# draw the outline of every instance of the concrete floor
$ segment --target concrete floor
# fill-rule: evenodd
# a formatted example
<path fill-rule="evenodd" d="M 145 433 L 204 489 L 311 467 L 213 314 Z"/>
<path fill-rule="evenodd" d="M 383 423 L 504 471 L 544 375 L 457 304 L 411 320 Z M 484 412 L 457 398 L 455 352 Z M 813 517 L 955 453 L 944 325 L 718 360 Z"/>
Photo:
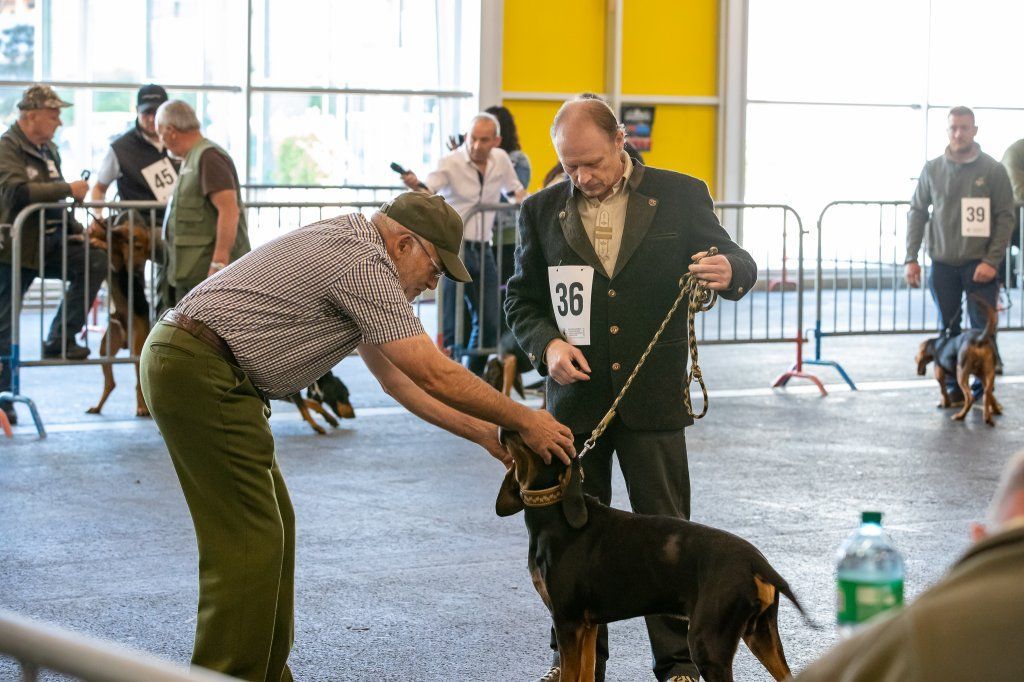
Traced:
<path fill-rule="evenodd" d="M 298 680 L 531 680 L 548 665 L 546 614 L 526 570 L 527 537 L 521 517 L 498 519 L 492 509 L 503 469 L 484 453 L 403 413 L 384 395 L 358 359 L 348 359 L 337 370 L 352 390 L 358 417 L 323 437 L 312 433 L 289 404 L 275 402 L 272 422 L 298 519 L 296 641 L 290 664 Z M 1007 370 L 996 391 L 1007 411 L 994 429 L 983 425 L 978 409 L 962 424 L 937 409 L 934 382 L 914 376 L 913 356 L 919 336 L 827 339 L 824 354 L 843 362 L 862 390 L 845 392 L 833 370 L 813 367 L 833 390 L 824 400 L 799 381 L 789 391 L 770 391 L 768 383 L 793 360 L 792 345 L 705 346 L 700 357 L 713 396 L 709 416 L 688 431 L 695 520 L 743 535 L 762 550 L 825 629 L 815 633 L 784 605 L 780 625 L 791 665 L 798 670 L 832 644 L 833 551 L 864 509 L 880 509 L 893 539 L 907 559 L 907 592 L 911 599 L 935 581 L 966 545 L 968 522 L 982 517 L 1002 464 L 1024 439 L 1024 335 L 1009 332 L 999 337 Z M 14 440 L 0 439 L 0 607 L 183 662 L 190 656 L 197 595 L 195 538 L 188 513 L 160 436 L 150 421 L 132 418 L 134 395 L 130 366 L 117 367 L 120 386 L 100 418 L 83 414 L 101 389 L 100 368 L 30 368 L 23 375 L 24 392 L 38 401 L 51 435 L 38 441 L 23 409 Z M 645 631 L 640 621 L 613 625 L 608 680 L 651 680 Z M 769 680 L 742 645 L 735 666 L 737 680 Z M 15 664 L 0 657 L 0 680 L 17 679 Z M 617 504 L 626 500 L 621 478 L 616 481 Z"/>

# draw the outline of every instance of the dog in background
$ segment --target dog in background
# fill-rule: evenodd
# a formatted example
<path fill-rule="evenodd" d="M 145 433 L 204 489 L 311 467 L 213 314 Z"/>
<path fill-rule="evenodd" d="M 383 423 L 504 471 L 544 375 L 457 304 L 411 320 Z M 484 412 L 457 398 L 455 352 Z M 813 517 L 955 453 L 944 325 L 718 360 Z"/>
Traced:
<path fill-rule="evenodd" d="M 511 396 L 512 389 L 516 391 L 520 397 L 525 398 L 525 392 L 522 379 L 522 375 L 532 369 L 532 364 L 527 355 L 515 339 L 511 331 L 506 331 L 502 336 L 500 341 L 501 357 L 493 357 L 488 360 L 481 377 L 484 381 L 507 396 Z"/>
<path fill-rule="evenodd" d="M 322 406 L 326 405 L 339 419 L 351 419 L 355 417 L 355 413 L 350 401 L 350 393 L 346 386 L 333 372 L 329 371 L 306 389 L 306 399 L 300 391 L 282 399 L 292 401 L 299 410 L 304 420 L 312 427 L 314 431 L 322 435 L 327 433 L 315 420 L 311 414 L 311 410 L 321 415 L 331 427 L 337 428 L 340 423 Z"/>
<path fill-rule="evenodd" d="M 996 310 L 987 302 L 975 295 L 973 297 L 986 312 L 987 321 L 984 330 L 968 329 L 957 335 L 949 335 L 948 330 L 942 335 L 922 342 L 916 357 L 918 375 L 925 376 L 928 363 L 935 362 L 934 374 L 940 388 L 941 400 L 938 407 L 945 408 L 954 406 L 947 390 L 946 379 L 949 375 L 955 376 L 957 384 L 964 396 L 963 408 L 953 416 L 953 420 L 963 420 L 972 408 L 975 400 L 970 384 L 971 375 L 981 382 L 983 389 L 983 411 L 985 424 L 995 426 L 993 415 L 1002 415 L 1002 407 L 994 397 L 995 370 L 997 362 L 995 339 L 998 317 Z"/>
<path fill-rule="evenodd" d="M 147 222 L 137 216 L 133 222 L 122 213 L 117 224 L 109 229 L 109 244 L 106 224 L 95 220 L 89 228 L 89 240 L 94 246 L 107 249 L 111 271 L 108 287 L 111 305 L 107 328 L 100 341 L 100 353 L 103 357 L 116 355 L 120 349 L 130 348 L 131 355 L 138 357 L 150 330 L 149 307 L 146 297 L 143 270 L 151 252 L 153 234 Z M 111 364 L 103 364 L 102 368 L 104 379 L 103 391 L 97 404 L 86 411 L 90 414 L 100 414 L 103 406 L 116 385 Z M 139 380 L 139 367 L 136 361 L 136 416 L 149 417 L 149 412 L 143 397 Z M 127 337 L 131 318 L 131 340 Z M 131 291 L 132 304 L 129 308 L 129 291 Z"/>
<path fill-rule="evenodd" d="M 503 482 L 495 503 L 498 516 L 508 516 L 524 510 L 530 539 L 528 563 L 535 588 L 552 616 L 560 657 L 562 682 L 591 682 L 595 676 L 597 631 L 600 624 L 647 615 L 675 615 L 689 619 L 689 646 L 702 679 L 713 682 L 732 681 L 732 663 L 740 638 L 777 681 L 790 675 L 776 621 L 781 593 L 808 619 L 788 584 L 752 544 L 730 533 L 673 517 L 633 514 L 608 507 L 582 492 L 582 467 L 577 458 L 569 467 L 554 459 L 548 465 L 513 432 L 502 432 L 500 438 L 515 462 Z"/>

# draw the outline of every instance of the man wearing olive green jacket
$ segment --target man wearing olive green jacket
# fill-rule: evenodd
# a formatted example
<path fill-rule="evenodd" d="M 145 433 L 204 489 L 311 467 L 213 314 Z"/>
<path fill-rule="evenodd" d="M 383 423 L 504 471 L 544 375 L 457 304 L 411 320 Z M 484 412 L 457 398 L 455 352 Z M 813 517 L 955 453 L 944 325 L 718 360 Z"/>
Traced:
<path fill-rule="evenodd" d="M 976 523 L 971 530 L 975 543 L 940 582 L 920 596 L 914 604 L 842 643 L 804 670 L 797 682 L 922 682 L 934 680 L 984 680 L 988 682 L 1024 680 L 1024 647 L 1020 646 L 1024 623 L 1024 517 L 1024 451 L 1009 461 L 990 507 L 988 529 Z"/>
<path fill-rule="evenodd" d="M 202 136 L 196 114 L 190 105 L 180 100 L 171 100 L 161 105 L 156 114 L 156 126 L 160 139 L 172 156 L 182 160 L 178 181 L 168 206 L 164 224 L 164 236 L 168 246 L 168 259 L 160 283 L 162 308 L 173 306 L 198 284 L 250 251 L 237 172 L 230 157 L 222 148 Z"/>
<path fill-rule="evenodd" d="M 11 351 L 11 311 L 15 294 L 20 302 L 37 276 L 66 279 L 68 286 L 60 307 L 55 314 L 42 349 L 44 358 L 83 359 L 89 355 L 89 348 L 76 343 L 73 338 L 85 323 L 87 310 L 107 273 L 107 253 L 91 246 L 84 238 L 84 231 L 68 207 L 46 209 L 43 216 L 33 212 L 24 223 L 19 261 L 21 272 L 20 291 L 12 292 L 13 255 L 10 228 L 3 229 L 0 243 L 0 394 L 11 389 L 10 357 Z M 84 200 L 88 187 L 86 180 L 64 181 L 60 155 L 53 139 L 61 123 L 60 109 L 73 106 L 59 97 L 50 86 L 36 84 L 27 89 L 18 105 L 19 117 L 0 139 L 0 224 L 11 226 L 20 211 L 31 204 L 61 202 L 69 198 Z M 11 401 L 0 400 L 0 406 L 12 424 L 18 421 Z"/>

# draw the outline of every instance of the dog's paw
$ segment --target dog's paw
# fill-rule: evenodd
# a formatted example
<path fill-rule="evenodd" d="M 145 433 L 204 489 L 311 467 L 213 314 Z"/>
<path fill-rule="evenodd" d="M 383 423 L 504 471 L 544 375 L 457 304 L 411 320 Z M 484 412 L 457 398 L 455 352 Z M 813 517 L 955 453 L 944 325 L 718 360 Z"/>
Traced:
<path fill-rule="evenodd" d="M 147 408 L 141 407 L 143 408 L 137 408 L 136 413 L 136 417 L 142 417 L 147 418 L 151 417 L 150 413 Z"/>
<path fill-rule="evenodd" d="M 966 412 L 962 411 L 961 411 L 951 417 L 951 420 L 958 421 L 962 421 L 964 420 L 966 416 Z"/>
<path fill-rule="evenodd" d="M 101 414 L 101 408 L 95 406 L 87 409 L 86 412 L 88 414 Z"/>

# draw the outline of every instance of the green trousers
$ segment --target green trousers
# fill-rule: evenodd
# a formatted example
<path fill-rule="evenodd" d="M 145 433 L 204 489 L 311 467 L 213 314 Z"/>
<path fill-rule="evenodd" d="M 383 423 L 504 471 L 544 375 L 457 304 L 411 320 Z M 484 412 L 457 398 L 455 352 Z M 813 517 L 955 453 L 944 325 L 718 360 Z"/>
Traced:
<path fill-rule="evenodd" d="M 161 322 L 153 328 L 142 351 L 140 372 L 144 398 L 167 446 L 193 520 L 198 543 L 199 567 L 199 604 L 192 664 L 247 680 L 291 681 L 287 660 L 293 641 L 295 517 L 285 484 L 275 459 L 275 447 L 268 421 L 270 409 L 244 372 L 184 330 Z"/>

